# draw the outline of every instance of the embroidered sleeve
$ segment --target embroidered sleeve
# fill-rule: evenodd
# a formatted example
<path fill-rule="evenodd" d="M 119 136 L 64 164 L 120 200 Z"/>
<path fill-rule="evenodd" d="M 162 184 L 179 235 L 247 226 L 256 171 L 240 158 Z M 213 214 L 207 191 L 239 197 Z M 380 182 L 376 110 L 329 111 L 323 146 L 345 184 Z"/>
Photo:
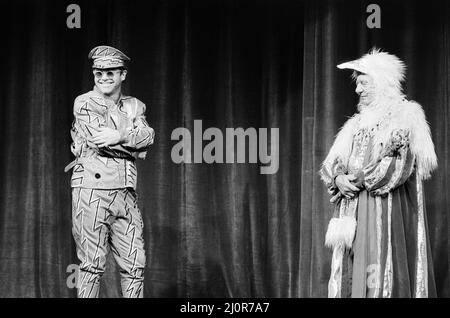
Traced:
<path fill-rule="evenodd" d="M 153 143 L 155 134 L 154 129 L 150 127 L 146 120 L 145 113 L 146 108 L 144 103 L 138 103 L 136 111 L 136 116 L 133 122 L 133 127 L 130 127 L 121 132 L 123 141 L 122 145 L 125 147 L 137 151 L 141 151 L 149 147 Z"/>
<path fill-rule="evenodd" d="M 385 146 L 380 160 L 370 164 L 363 169 L 364 179 L 364 187 L 374 195 L 383 195 L 403 184 L 411 174 L 414 167 L 415 158 L 410 149 L 409 144 L 409 131 L 401 130 L 394 131 L 390 140 L 389 144 Z"/>
<path fill-rule="evenodd" d="M 355 115 L 346 121 L 337 134 L 328 154 L 323 163 L 319 172 L 321 179 L 325 184 L 328 189 L 329 194 L 333 196 L 340 193 L 335 183 L 335 180 L 338 175 L 348 174 L 347 161 L 349 159 L 343 159 L 349 157 L 351 153 L 353 143 L 354 133 L 356 129 L 359 118 L 359 115 Z"/>
<path fill-rule="evenodd" d="M 127 158 L 131 156 L 130 152 L 119 145 L 112 147 L 104 147 L 100 148 L 91 141 L 93 134 L 101 127 L 107 127 L 106 120 L 100 109 L 92 102 L 88 98 L 86 99 L 78 97 L 74 103 L 74 120 L 71 131 L 71 134 L 73 142 L 71 146 L 72 153 L 77 157 L 81 156 L 84 151 L 85 154 L 94 153 L 101 155 L 119 158 Z"/>
<path fill-rule="evenodd" d="M 347 173 L 347 170 L 340 158 L 336 158 L 332 164 L 330 164 L 324 163 L 320 171 L 321 178 L 324 182 L 327 188 L 328 188 L 328 192 L 332 195 L 336 194 L 338 191 L 338 189 L 335 183 L 335 179 L 338 175 L 342 175 Z"/>

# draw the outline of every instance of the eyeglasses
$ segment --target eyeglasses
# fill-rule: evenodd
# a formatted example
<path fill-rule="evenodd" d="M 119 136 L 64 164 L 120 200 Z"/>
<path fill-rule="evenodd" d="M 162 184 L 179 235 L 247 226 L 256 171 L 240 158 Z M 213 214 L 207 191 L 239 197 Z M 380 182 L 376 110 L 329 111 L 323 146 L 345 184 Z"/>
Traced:
<path fill-rule="evenodd" d="M 95 77 L 99 79 L 103 77 L 103 74 L 106 74 L 106 77 L 112 79 L 110 78 L 114 78 L 115 74 L 120 73 L 123 71 L 121 70 L 106 70 L 102 71 L 98 70 L 94 70 L 93 73 Z"/>

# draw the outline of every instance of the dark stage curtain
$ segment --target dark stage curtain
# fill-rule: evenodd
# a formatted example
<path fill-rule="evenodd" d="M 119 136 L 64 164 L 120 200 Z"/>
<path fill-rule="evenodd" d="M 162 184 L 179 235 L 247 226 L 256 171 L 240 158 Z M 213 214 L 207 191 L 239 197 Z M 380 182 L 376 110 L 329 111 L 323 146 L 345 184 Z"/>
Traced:
<path fill-rule="evenodd" d="M 95 46 L 105 44 L 120 48 L 133 59 L 124 91 L 146 102 L 148 120 L 157 134 L 146 161 L 139 162 L 139 202 L 145 225 L 145 239 L 148 257 L 145 280 L 145 297 L 326 297 L 331 254 L 324 246 L 324 237 L 331 210 L 326 191 L 317 173 L 338 129 L 355 110 L 356 98 L 349 72 L 337 70 L 335 64 L 359 57 L 375 45 L 399 56 L 408 64 L 407 95 L 423 105 L 430 124 L 440 166 L 425 186 L 428 221 L 438 296 L 450 297 L 449 264 L 449 148 L 450 126 L 449 99 L 450 7 L 447 1 L 377 1 L 381 8 L 381 29 L 367 29 L 366 24 L 368 1 L 237 1 L 79 1 L 2 1 L 1 48 L 0 134 L 2 142 L 0 161 L 0 297 L 75 297 L 75 290 L 67 287 L 72 264 L 77 263 L 71 231 L 71 205 L 69 175 L 62 170 L 72 159 L 69 130 L 73 119 L 72 110 L 74 97 L 92 89 L 93 81 L 87 54 Z M 279 169 L 276 174 L 260 175 L 260 164 L 176 164 L 171 160 L 172 132 L 176 127 L 186 127 L 193 133 L 195 119 L 202 120 L 203 129 L 216 126 L 225 134 L 225 127 L 279 128 Z M 101 297 L 119 296 L 119 276 L 111 257 L 102 284 Z M 68 29 L 66 7 L 73 2 L 81 6 L 81 29 Z"/>

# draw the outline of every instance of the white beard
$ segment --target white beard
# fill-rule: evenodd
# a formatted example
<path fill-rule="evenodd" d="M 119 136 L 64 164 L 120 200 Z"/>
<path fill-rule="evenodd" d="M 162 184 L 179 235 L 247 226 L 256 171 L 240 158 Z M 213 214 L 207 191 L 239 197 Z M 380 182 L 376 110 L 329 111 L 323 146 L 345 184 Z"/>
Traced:
<path fill-rule="evenodd" d="M 360 99 L 360 101 L 357 106 L 360 115 L 359 128 L 372 128 L 381 121 L 383 117 L 387 115 L 393 106 L 398 104 L 402 100 L 403 96 L 388 97 L 383 94 L 378 94 L 370 101 L 364 101 Z"/>
<path fill-rule="evenodd" d="M 357 108 L 358 112 L 362 112 L 365 109 L 369 107 L 370 107 L 371 102 L 361 100 L 361 99 L 360 97 L 358 104 L 357 103 Z"/>

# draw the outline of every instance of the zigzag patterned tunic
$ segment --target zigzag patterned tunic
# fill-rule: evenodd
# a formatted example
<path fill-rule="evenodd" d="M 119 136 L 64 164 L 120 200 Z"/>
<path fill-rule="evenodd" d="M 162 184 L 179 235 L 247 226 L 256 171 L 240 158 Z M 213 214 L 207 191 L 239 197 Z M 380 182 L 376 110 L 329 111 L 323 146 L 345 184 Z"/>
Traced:
<path fill-rule="evenodd" d="M 95 89 L 76 98 L 74 105 L 74 114 L 75 118 L 71 132 L 73 141 L 71 149 L 76 158 L 65 170 L 73 169 L 71 181 L 72 191 L 72 208 L 73 234 L 77 248 L 77 254 L 80 261 L 78 284 L 78 297 L 98 297 L 100 278 L 105 270 L 107 252 L 110 247 L 120 268 L 123 297 L 142 297 L 145 264 L 146 260 L 144 245 L 142 216 L 137 204 L 136 186 L 137 182 L 136 158 L 145 158 L 147 148 L 153 143 L 154 132 L 145 119 L 145 105 L 134 97 L 121 96 L 117 104 L 103 98 Z M 99 148 L 89 140 L 99 127 L 109 127 L 119 131 L 124 142 L 114 146 Z"/>

